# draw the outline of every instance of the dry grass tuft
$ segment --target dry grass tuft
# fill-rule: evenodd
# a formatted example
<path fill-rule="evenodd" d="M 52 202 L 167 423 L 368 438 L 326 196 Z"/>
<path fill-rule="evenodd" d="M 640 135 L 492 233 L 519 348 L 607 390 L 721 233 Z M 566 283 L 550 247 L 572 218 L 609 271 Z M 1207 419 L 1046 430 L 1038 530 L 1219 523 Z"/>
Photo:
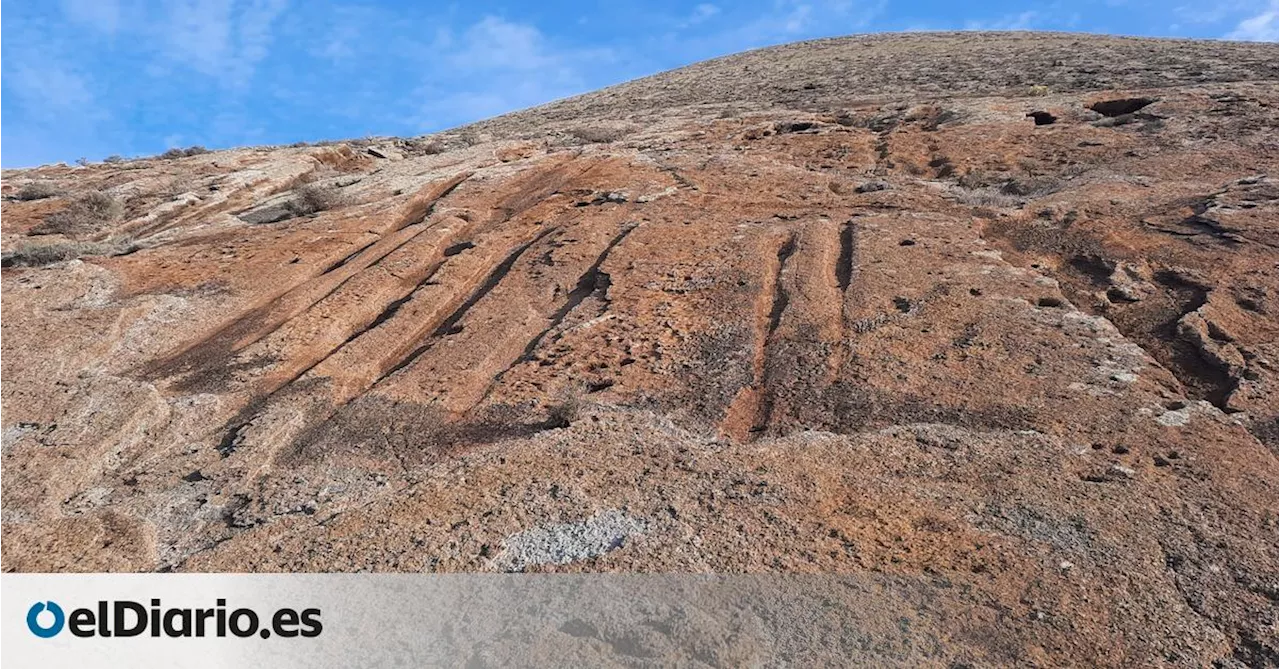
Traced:
<path fill-rule="evenodd" d="M 199 145 L 195 145 L 184 149 L 175 147 L 167 150 L 158 157 L 164 159 L 173 159 L 192 156 L 209 153 L 209 150 L 204 147 Z"/>
<path fill-rule="evenodd" d="M 297 197 L 287 205 L 295 216 L 304 216 L 348 205 L 350 200 L 336 186 L 324 186 L 316 184 L 308 184 L 297 190 Z"/>
<path fill-rule="evenodd" d="M 570 135 L 586 143 L 610 143 L 619 140 L 627 134 L 621 129 L 599 126 L 590 126 L 588 127 L 581 127 L 572 129 L 568 131 Z"/>
<path fill-rule="evenodd" d="M 437 139 L 433 139 L 422 143 L 418 145 L 418 150 L 425 155 L 437 155 L 447 151 L 447 146 L 441 141 Z"/>
<path fill-rule="evenodd" d="M 0 255 L 0 267 L 37 267 L 89 256 L 109 256 L 129 253 L 139 248 L 131 239 L 112 242 L 65 241 L 48 244 L 40 244 L 29 242 L 20 242 L 13 250 Z"/>
<path fill-rule="evenodd" d="M 959 188 L 951 189 L 956 201 L 965 205 L 998 209 L 1013 208 L 1020 207 L 1023 203 L 1023 199 L 996 188 L 988 187 L 982 187 L 973 189 Z"/>
<path fill-rule="evenodd" d="M 548 415 L 546 426 L 550 428 L 560 428 L 567 427 L 577 420 L 587 405 L 586 392 L 582 386 L 575 383 L 561 389 L 549 403 L 547 411 Z"/>
<path fill-rule="evenodd" d="M 77 235 L 95 233 L 107 227 L 123 215 L 123 206 L 117 199 L 99 191 L 89 191 L 78 196 L 64 209 L 47 216 L 42 223 L 30 230 L 32 235 L 51 234 Z"/>
<path fill-rule="evenodd" d="M 27 201 L 44 199 L 56 196 L 60 194 L 60 190 L 51 183 L 43 181 L 36 181 L 24 186 L 13 195 L 14 199 L 22 201 Z"/>

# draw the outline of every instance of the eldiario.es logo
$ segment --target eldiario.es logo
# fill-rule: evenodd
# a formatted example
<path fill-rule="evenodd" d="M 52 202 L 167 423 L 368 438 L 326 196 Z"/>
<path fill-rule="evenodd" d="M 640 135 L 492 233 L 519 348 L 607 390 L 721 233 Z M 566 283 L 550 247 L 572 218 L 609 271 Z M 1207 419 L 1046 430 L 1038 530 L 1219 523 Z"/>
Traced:
<path fill-rule="evenodd" d="M 296 609 L 282 608 L 275 611 L 264 626 L 257 612 L 251 609 L 239 608 L 227 611 L 225 599 L 218 598 L 214 608 L 163 608 L 159 599 L 150 599 L 150 607 L 130 600 L 98 601 L 95 608 L 75 608 L 67 615 L 61 606 L 51 601 L 37 602 L 28 609 L 26 623 L 31 632 L 38 637 L 49 638 L 56 636 L 65 628 L 73 635 L 79 637 L 137 637 L 148 633 L 153 637 L 187 638 L 192 637 L 251 637 L 256 635 L 264 639 L 274 636 L 287 637 L 318 637 L 323 629 L 318 608 Z"/>

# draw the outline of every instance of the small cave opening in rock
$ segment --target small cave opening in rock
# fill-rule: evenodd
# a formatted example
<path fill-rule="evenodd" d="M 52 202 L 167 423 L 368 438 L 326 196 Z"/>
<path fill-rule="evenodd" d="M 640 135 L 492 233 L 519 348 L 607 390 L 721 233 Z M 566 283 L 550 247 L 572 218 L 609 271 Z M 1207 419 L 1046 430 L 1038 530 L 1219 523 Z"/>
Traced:
<path fill-rule="evenodd" d="M 1035 125 L 1040 126 L 1054 124 L 1057 120 L 1057 116 L 1045 111 L 1034 111 L 1027 114 L 1026 116 L 1033 119 Z"/>
<path fill-rule="evenodd" d="M 1107 117 L 1115 117 L 1133 113 L 1157 101 L 1155 98 L 1140 97 L 1136 98 L 1125 98 L 1095 102 L 1089 106 L 1090 109 Z"/>
<path fill-rule="evenodd" d="M 774 129 L 780 134 L 802 132 L 817 128 L 817 123 L 805 121 L 790 121 L 788 122 L 780 122 L 776 124 Z"/>

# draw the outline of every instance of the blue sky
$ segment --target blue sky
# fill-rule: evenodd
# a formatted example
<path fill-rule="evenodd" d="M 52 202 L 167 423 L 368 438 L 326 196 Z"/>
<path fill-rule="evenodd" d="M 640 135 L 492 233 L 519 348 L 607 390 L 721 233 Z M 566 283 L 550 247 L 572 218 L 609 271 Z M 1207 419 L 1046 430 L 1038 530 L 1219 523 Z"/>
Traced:
<path fill-rule="evenodd" d="M 203 145 L 210 148 L 382 135 L 419 135 L 724 54 L 767 45 L 823 36 L 903 30 L 1022 29 L 1276 41 L 1278 0 L 1098 0 L 966 3 L 931 0 L 772 0 L 688 2 L 669 0 L 614 0 L 607 2 L 433 2 L 280 0 L 6 0 L 0 25 L 0 162 L 9 167 L 119 155 L 151 155 L 174 146 Z"/>

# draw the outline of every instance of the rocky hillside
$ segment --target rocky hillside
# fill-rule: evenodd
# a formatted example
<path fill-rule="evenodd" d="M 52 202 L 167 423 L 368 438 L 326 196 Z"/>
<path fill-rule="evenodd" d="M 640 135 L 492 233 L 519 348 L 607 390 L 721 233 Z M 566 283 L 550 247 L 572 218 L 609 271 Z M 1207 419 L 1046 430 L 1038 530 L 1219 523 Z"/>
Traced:
<path fill-rule="evenodd" d="M 1275 666 L 1277 598 L 1277 59 L 1274 45 L 972 32 L 845 38 L 782 46 L 719 59 L 429 137 L 233 150 L 3 173 L 3 565 L 5 570 L 838 572 L 911 579 L 921 593 L 884 608 L 947 643 L 886 650 L 885 662 L 1062 665 Z"/>

